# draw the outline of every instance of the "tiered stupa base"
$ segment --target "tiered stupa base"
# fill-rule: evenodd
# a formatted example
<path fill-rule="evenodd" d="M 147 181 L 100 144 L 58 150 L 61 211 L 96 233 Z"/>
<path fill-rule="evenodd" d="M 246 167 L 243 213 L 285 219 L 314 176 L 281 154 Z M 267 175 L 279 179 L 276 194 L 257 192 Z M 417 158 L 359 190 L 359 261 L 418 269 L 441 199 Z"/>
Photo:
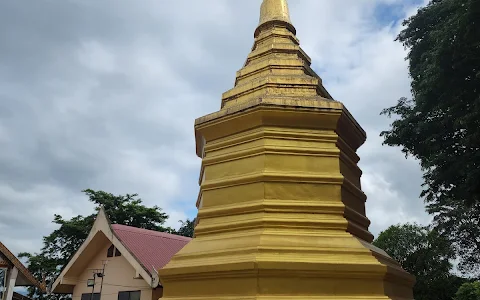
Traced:
<path fill-rule="evenodd" d="M 362 134 L 339 102 L 325 100 L 313 102 L 313 107 L 292 107 L 261 103 L 237 113 L 228 114 L 221 112 L 198 120 L 197 129 L 207 141 L 204 147 L 203 178 L 196 238 L 177 254 L 171 262 L 160 274 L 165 287 L 164 299 L 265 299 L 269 298 L 302 299 L 412 299 L 413 278 L 381 250 L 371 245 L 372 235 L 365 229 L 370 222 L 358 210 L 363 210 L 365 197 L 359 187 L 359 170 L 355 163 L 358 159 L 350 147 L 337 133 L 339 124 L 346 126 L 343 130 L 348 135 Z"/>

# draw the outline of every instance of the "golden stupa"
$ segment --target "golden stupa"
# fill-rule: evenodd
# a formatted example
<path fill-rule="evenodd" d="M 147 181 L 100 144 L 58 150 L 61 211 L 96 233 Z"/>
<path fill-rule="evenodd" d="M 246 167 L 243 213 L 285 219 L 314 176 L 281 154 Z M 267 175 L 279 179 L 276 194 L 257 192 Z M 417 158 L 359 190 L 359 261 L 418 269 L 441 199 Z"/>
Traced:
<path fill-rule="evenodd" d="M 300 47 L 295 28 L 291 23 L 286 0 L 264 0 L 261 9 L 260 23 L 255 32 L 254 46 L 243 68 L 237 72 L 235 87 L 222 95 L 221 110 L 195 120 L 197 155 L 202 158 L 197 224 L 194 239 L 174 257 L 166 267 L 159 271 L 166 299 L 230 300 L 243 299 L 350 299 L 391 299 L 402 300 L 413 299 L 412 290 L 414 279 L 383 251 L 372 245 L 373 236 L 368 230 L 370 222 L 365 213 L 366 196 L 361 189 L 357 150 L 366 140 L 366 134 L 342 103 L 334 100 L 323 86 L 321 78 L 310 68 L 311 60 Z"/>

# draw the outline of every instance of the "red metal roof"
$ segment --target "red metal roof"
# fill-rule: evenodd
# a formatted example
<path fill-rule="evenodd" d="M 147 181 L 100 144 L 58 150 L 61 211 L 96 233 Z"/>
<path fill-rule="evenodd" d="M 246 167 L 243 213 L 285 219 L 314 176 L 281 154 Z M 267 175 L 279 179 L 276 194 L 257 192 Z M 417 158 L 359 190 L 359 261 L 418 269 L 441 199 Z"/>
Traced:
<path fill-rule="evenodd" d="M 157 270 L 163 268 L 177 252 L 181 250 L 191 239 L 190 238 L 171 234 L 116 224 L 112 224 L 111 227 L 117 237 L 151 276 L 153 267 Z"/>

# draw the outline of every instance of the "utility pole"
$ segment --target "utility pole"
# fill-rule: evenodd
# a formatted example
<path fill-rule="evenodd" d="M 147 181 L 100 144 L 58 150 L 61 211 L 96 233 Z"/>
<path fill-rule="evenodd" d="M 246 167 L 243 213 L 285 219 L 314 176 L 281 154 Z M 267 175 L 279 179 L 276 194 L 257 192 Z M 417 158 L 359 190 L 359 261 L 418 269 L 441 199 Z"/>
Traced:
<path fill-rule="evenodd" d="M 93 300 L 93 298 L 95 286 L 96 273 L 94 270 L 93 275 L 93 282 L 91 296 L 90 300 Z"/>
<path fill-rule="evenodd" d="M 104 271 L 105 273 L 105 267 L 108 261 L 107 260 L 103 260 L 102 263 L 103 265 L 102 272 L 97 274 L 100 278 L 101 276 L 101 284 L 100 288 L 99 299 L 97 300 L 101 300 L 103 285 L 104 278 L 105 274 Z"/>
<path fill-rule="evenodd" d="M 87 285 L 89 286 L 91 285 L 92 286 L 92 290 L 90 300 L 100 300 L 103 286 L 103 280 L 105 272 L 105 267 L 108 261 L 106 260 L 102 260 L 103 267 L 101 268 L 103 269 L 92 269 L 93 277 L 93 282 L 89 280 L 87 281 Z M 94 299 L 94 294 L 96 279 L 97 277 L 102 279 L 101 280 L 100 291 L 98 299 Z"/>

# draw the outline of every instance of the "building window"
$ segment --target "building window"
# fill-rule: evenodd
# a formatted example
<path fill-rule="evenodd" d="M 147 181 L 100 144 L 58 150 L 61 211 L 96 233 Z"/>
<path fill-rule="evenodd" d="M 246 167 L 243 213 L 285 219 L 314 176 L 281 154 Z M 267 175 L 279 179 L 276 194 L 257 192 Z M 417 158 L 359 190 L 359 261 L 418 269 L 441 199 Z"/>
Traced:
<path fill-rule="evenodd" d="M 85 293 L 81 295 L 81 300 L 99 300 L 100 298 L 100 293 Z"/>
<path fill-rule="evenodd" d="M 121 254 L 120 251 L 116 248 L 115 248 L 113 244 L 112 244 L 107 251 L 107 257 L 115 257 L 113 256 L 117 257 L 122 255 Z"/>
<path fill-rule="evenodd" d="M 123 291 L 118 293 L 118 300 L 140 300 L 141 291 Z M 84 300 L 83 298 L 82 300 Z"/>
<path fill-rule="evenodd" d="M 107 251 L 107 257 L 113 257 L 114 255 L 113 256 L 114 252 L 114 248 L 113 244 L 112 244 Z"/>

